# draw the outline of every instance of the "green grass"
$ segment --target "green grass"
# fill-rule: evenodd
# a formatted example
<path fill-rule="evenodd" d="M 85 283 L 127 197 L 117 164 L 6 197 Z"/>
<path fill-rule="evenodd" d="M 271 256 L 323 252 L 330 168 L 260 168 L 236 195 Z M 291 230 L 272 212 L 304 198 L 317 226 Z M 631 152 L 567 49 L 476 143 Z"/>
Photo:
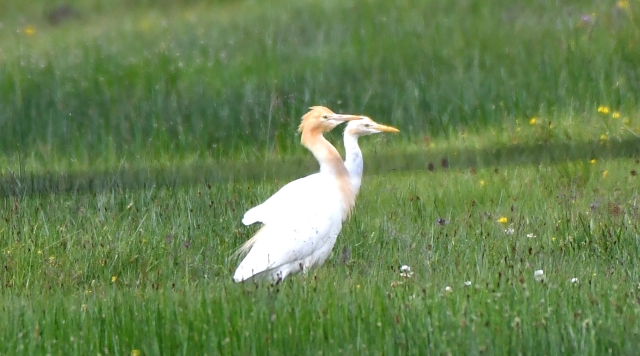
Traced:
<path fill-rule="evenodd" d="M 636 354 L 640 346 L 640 188 L 640 122 L 638 116 L 640 68 L 640 8 L 633 1 L 623 10 L 615 2 L 467 1 L 388 2 L 379 0 L 327 1 L 94 2 L 81 0 L 69 2 L 82 16 L 54 27 L 43 16 L 54 7 L 48 1 L 0 2 L 0 326 L 0 354 L 66 354 L 218 354 Z M 231 283 L 231 275 L 239 262 L 230 255 L 258 229 L 241 225 L 242 214 L 292 179 L 314 172 L 318 167 L 294 131 L 307 106 L 324 104 L 339 112 L 361 113 L 401 129 L 402 134 L 363 138 L 366 174 L 355 212 L 344 226 L 332 256 L 318 271 L 289 278 L 279 286 Z M 401 278 L 399 268 L 406 263 L 414 273 L 411 278 Z M 535 281 L 534 271 L 544 269 L 545 281 Z M 339 147 L 339 129 L 327 136 Z"/>

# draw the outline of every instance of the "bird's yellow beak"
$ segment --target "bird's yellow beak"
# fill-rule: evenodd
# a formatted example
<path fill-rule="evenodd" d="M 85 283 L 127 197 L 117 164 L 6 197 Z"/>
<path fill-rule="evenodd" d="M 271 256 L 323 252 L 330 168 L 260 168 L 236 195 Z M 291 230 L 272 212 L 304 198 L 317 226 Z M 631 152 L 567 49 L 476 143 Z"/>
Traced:
<path fill-rule="evenodd" d="M 398 133 L 401 131 L 391 126 L 388 126 L 379 124 L 375 126 L 375 130 L 376 129 L 382 132 L 394 133 Z"/>
<path fill-rule="evenodd" d="M 353 115 L 335 114 L 331 114 L 329 118 L 336 121 L 348 121 L 359 120 L 363 118 L 361 116 Z"/>

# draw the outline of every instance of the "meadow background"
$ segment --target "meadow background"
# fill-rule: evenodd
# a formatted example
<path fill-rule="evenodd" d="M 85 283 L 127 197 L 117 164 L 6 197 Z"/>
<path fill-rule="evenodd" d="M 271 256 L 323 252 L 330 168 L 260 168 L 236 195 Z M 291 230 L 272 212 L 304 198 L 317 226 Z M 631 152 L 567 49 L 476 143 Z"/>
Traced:
<path fill-rule="evenodd" d="M 640 115 L 640 4 L 635 1 L 388 1 L 384 0 L 144 1 L 0 1 L 0 355 L 401 354 L 528 354 L 635 355 L 640 348 L 640 229 L 639 225 Z M 230 256 L 257 228 L 241 225 L 242 214 L 292 179 L 314 172 L 318 165 L 300 143 L 295 128 L 310 105 L 325 105 L 337 112 L 366 114 L 379 122 L 399 127 L 401 134 L 362 138 L 366 172 L 355 212 L 343 229 L 330 261 L 312 274 L 292 277 L 279 286 L 231 283 L 232 273 L 239 261 Z M 327 136 L 341 149 L 340 128 Z M 401 265 L 411 266 L 412 275 L 400 276 Z"/>

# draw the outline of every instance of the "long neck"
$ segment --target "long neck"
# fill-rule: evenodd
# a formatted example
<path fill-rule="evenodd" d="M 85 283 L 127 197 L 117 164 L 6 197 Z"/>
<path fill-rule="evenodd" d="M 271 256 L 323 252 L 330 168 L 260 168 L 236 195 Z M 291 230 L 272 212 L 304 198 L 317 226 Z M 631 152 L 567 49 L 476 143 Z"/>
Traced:
<path fill-rule="evenodd" d="M 306 148 L 310 150 L 320 165 L 320 172 L 327 173 L 339 177 L 343 175 L 348 175 L 348 172 L 345 167 L 338 152 L 333 145 L 324 138 L 321 131 L 317 130 L 310 130 L 302 133 L 302 143 Z"/>
<path fill-rule="evenodd" d="M 302 144 L 312 152 L 320 165 L 320 172 L 334 178 L 340 191 L 343 200 L 344 218 L 346 218 L 355 204 L 355 194 L 350 181 L 349 172 L 342 161 L 340 155 L 333 145 L 324 138 L 321 131 L 310 130 L 302 132 Z"/>
<path fill-rule="evenodd" d="M 345 150 L 345 166 L 349 173 L 351 183 L 353 191 L 357 195 L 361 186 L 363 171 L 363 159 L 361 150 L 358 144 L 358 136 L 351 134 L 346 130 L 343 138 Z"/>

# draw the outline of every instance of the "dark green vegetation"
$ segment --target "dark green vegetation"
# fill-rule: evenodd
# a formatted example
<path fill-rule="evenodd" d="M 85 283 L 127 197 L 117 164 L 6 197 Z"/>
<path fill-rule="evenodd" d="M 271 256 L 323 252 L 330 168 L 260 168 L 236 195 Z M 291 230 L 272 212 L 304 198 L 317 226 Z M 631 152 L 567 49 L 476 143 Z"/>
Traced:
<path fill-rule="evenodd" d="M 149 1 L 69 2 L 76 12 L 54 25 L 46 17 L 56 7 L 47 1 L 17 2 L 0 0 L 0 327 L 0 354 L 172 354 L 518 354 L 636 354 L 640 346 L 640 231 L 639 192 L 640 10 L 634 2 L 458 1 L 393 2 L 381 1 L 153 2 Z M 241 225 L 242 214 L 290 180 L 315 171 L 316 164 L 294 131 L 307 106 L 323 104 L 338 112 L 361 113 L 401 129 L 403 134 L 364 138 L 365 178 L 354 215 L 345 225 L 331 259 L 313 274 L 292 277 L 278 287 L 233 284 L 230 277 L 238 262 L 229 255 L 257 229 Z M 400 277 L 400 265 L 411 265 L 412 278 Z M 534 279 L 535 270 L 544 270 L 544 281 Z M 329 137 L 339 146 L 339 129 Z"/>

